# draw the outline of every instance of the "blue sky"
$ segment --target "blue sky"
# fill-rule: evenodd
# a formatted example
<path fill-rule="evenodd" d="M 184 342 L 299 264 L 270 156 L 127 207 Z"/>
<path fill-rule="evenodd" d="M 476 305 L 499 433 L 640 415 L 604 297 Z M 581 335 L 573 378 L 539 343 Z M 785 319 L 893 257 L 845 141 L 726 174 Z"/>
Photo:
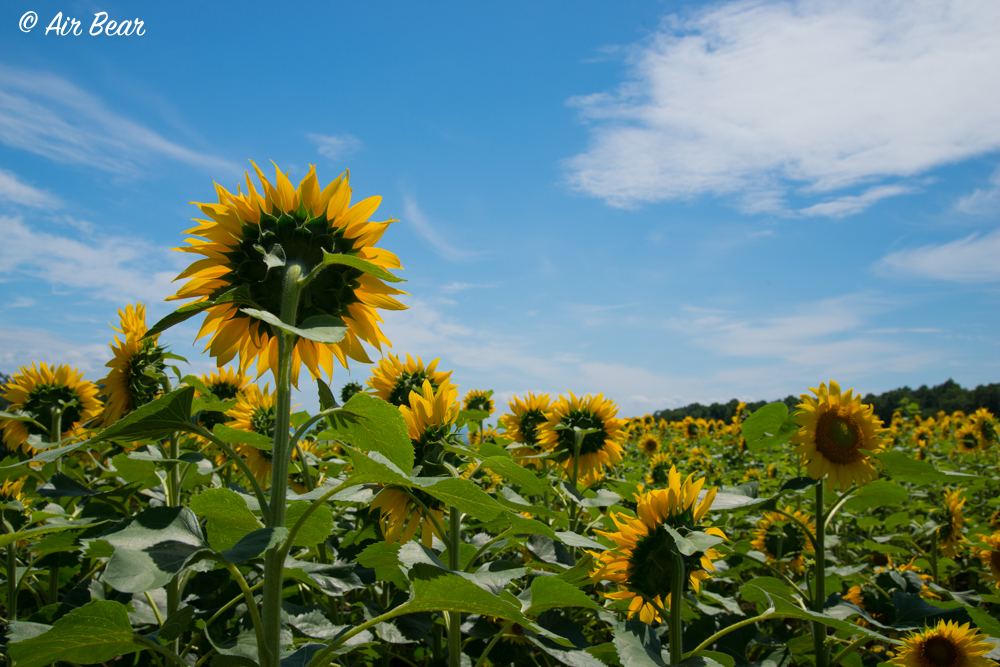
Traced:
<path fill-rule="evenodd" d="M 0 8 L 0 371 L 35 361 L 73 364 L 99 380 L 117 308 L 141 299 L 155 321 L 172 307 L 162 301 L 188 257 L 173 251 L 199 212 L 189 202 L 214 200 L 213 180 L 232 190 L 253 158 L 262 166 L 273 160 L 297 182 L 312 163 L 325 183 L 349 167 L 356 197 L 383 195 L 380 216 L 399 218 L 380 242 L 403 260 L 409 310 L 384 316 L 394 352 L 439 358 L 462 389 L 490 388 L 503 400 L 528 391 L 606 393 L 629 415 L 700 401 L 778 398 L 831 379 L 866 393 L 953 379 L 965 386 L 1000 381 L 1000 86 L 1000 7 L 993 0 L 944 2 L 462 3 L 148 3 L 17 1 Z M 192 345 L 196 324 L 171 329 L 164 339 L 200 373 L 210 366 Z M 97 11 L 116 21 L 142 19 L 144 36 L 89 36 Z M 59 11 L 82 22 L 81 36 L 44 34 Z M 368 377 L 365 365 L 334 376 L 333 386 Z M 19 19 L 31 9 L 40 19 L 30 33 L 19 30 Z"/>

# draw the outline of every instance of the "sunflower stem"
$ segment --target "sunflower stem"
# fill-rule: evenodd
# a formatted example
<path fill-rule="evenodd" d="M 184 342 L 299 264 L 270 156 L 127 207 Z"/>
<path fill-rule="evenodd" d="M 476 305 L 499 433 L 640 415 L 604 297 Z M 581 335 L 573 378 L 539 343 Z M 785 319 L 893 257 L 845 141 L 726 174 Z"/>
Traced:
<path fill-rule="evenodd" d="M 55 604 L 58 602 L 59 581 L 59 572 L 60 568 L 58 561 L 54 564 L 49 566 L 48 571 L 49 576 L 48 587 L 48 604 Z M 62 426 L 62 419 L 64 408 L 53 409 L 51 417 L 51 423 L 49 435 L 49 440 L 55 447 L 61 442 Z M 55 469 L 57 473 L 62 473 L 62 461 L 60 457 L 55 460 Z"/>
<path fill-rule="evenodd" d="M 485 665 L 486 659 L 490 652 L 499 641 L 514 624 L 514 621 L 510 621 L 498 632 L 497 632 L 485 648 L 475 664 L 475 667 L 482 667 Z"/>
<path fill-rule="evenodd" d="M 671 592 L 669 606 L 669 630 L 670 660 L 672 665 L 678 665 L 683 659 L 683 640 L 682 636 L 683 628 L 681 611 L 682 611 L 683 592 L 685 577 L 685 568 L 683 556 L 678 552 L 674 552 L 673 557 L 674 562 L 671 583 Z"/>
<path fill-rule="evenodd" d="M 292 361 L 296 338 L 274 327 L 271 331 L 277 340 L 278 352 L 278 365 L 276 378 L 275 427 L 273 440 L 271 488 L 267 527 L 285 527 L 287 480 L 291 454 L 289 446 L 290 425 Z M 283 589 L 284 551 L 279 544 L 266 551 L 265 557 L 262 620 L 264 646 L 258 647 L 260 667 L 278 667 L 281 653 L 280 637 L 281 621 L 280 615 Z M 299 280 L 302 274 L 302 265 L 288 264 L 285 269 L 280 318 L 283 323 L 295 326 L 301 288 Z"/>
<path fill-rule="evenodd" d="M 824 492 L 825 488 L 824 479 L 821 478 L 815 488 L 815 509 L 816 525 L 815 552 L 814 611 L 819 614 L 823 613 L 826 598 L 825 583 L 825 538 L 826 522 L 824 514 Z M 826 642 L 827 626 L 815 621 L 812 624 L 816 667 L 827 667 L 828 659 Z"/>
<path fill-rule="evenodd" d="M 178 460 L 180 455 L 179 438 L 179 432 L 174 432 L 171 436 L 169 442 L 168 458 L 175 461 L 168 469 L 165 484 L 165 496 L 166 504 L 171 507 L 180 506 L 180 488 L 181 484 Z M 172 617 L 178 610 L 180 606 L 180 586 L 178 576 L 171 579 L 166 585 L 167 617 Z M 179 649 L 179 637 L 172 642 L 166 645 L 176 653 Z"/>
<path fill-rule="evenodd" d="M 6 566 L 7 582 L 7 603 L 6 618 L 8 622 L 17 621 L 17 604 L 18 584 L 17 569 L 16 565 L 17 561 L 17 541 L 13 539 L 7 547 L 7 562 Z M 17 531 L 4 518 L 3 522 L 8 532 L 12 534 Z"/>
<path fill-rule="evenodd" d="M 461 513 L 458 508 L 451 506 L 449 510 L 450 525 L 449 538 L 449 569 L 455 572 L 460 571 L 461 567 L 460 560 L 461 532 Z M 449 612 L 448 633 L 449 667 L 461 667 L 461 612 Z"/>

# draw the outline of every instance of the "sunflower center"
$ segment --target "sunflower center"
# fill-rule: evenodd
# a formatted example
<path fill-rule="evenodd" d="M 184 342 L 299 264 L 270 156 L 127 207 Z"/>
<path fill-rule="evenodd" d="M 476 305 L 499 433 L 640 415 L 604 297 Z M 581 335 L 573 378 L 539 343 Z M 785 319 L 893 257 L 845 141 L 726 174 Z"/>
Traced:
<path fill-rule="evenodd" d="M 824 413 L 819 419 L 816 428 L 816 447 L 826 458 L 834 463 L 843 464 L 851 463 L 861 458 L 859 450 L 864 443 L 864 435 L 860 427 L 851 415 L 839 409 L 834 409 Z"/>
<path fill-rule="evenodd" d="M 932 637 L 925 641 L 922 652 L 923 662 L 930 667 L 950 667 L 955 664 L 959 656 L 958 650 L 954 643 L 946 637 L 938 635 Z"/>
<path fill-rule="evenodd" d="M 630 571 L 628 581 L 630 588 L 650 599 L 670 593 L 674 560 L 675 556 L 672 547 L 672 539 L 663 527 L 659 526 L 656 531 L 639 540 L 629 559 Z"/>
<path fill-rule="evenodd" d="M 603 419 L 587 410 L 571 410 L 561 423 L 565 428 L 558 430 L 558 442 L 557 449 L 562 452 L 561 462 L 572 458 L 574 453 L 576 434 L 575 427 L 585 431 L 594 429 L 595 432 L 585 434 L 582 439 L 580 450 L 580 456 L 596 453 L 604 448 L 606 439 L 605 424 Z"/>
<path fill-rule="evenodd" d="M 387 401 L 398 407 L 404 405 L 409 405 L 409 396 L 412 390 L 421 393 L 422 385 L 425 380 L 430 381 L 432 390 L 436 392 L 439 386 L 424 372 L 419 371 L 414 373 L 403 373 L 397 379 Z"/>
<path fill-rule="evenodd" d="M 30 391 L 24 404 L 23 409 L 34 417 L 41 424 L 46 427 L 50 426 L 54 414 L 62 410 L 61 429 L 65 431 L 80 418 L 79 398 L 75 391 L 65 385 L 51 384 L 38 384 Z M 42 435 L 47 432 L 27 421 L 27 427 L 30 434 L 35 435 Z"/>
<path fill-rule="evenodd" d="M 228 401 L 236 398 L 239 388 L 232 384 L 225 382 L 220 382 L 208 386 L 209 391 L 222 401 Z"/>
<path fill-rule="evenodd" d="M 332 228 L 324 213 L 311 219 L 307 211 L 301 209 L 293 214 L 282 212 L 277 216 L 261 212 L 259 225 L 247 224 L 242 225 L 240 242 L 226 254 L 227 264 L 231 272 L 224 280 L 227 290 L 233 286 L 242 285 L 248 288 L 254 301 L 267 311 L 275 314 L 280 312 L 285 269 L 288 264 L 300 264 L 307 273 L 322 262 L 324 250 L 332 254 L 355 254 L 355 239 L 345 238 L 343 228 Z M 355 294 L 362 271 L 343 265 L 331 265 L 320 272 L 303 291 L 297 318 L 297 324 L 312 316 L 323 315 L 342 317 L 348 314 L 347 307 L 359 301 Z"/>
<path fill-rule="evenodd" d="M 537 429 L 540 423 L 547 421 L 545 416 L 540 410 L 528 410 L 520 417 L 519 424 L 519 430 L 523 442 L 532 445 L 537 445 Z"/>
<path fill-rule="evenodd" d="M 657 439 L 649 437 L 643 440 L 642 445 L 642 449 L 647 452 L 654 452 L 658 449 L 659 443 Z"/>

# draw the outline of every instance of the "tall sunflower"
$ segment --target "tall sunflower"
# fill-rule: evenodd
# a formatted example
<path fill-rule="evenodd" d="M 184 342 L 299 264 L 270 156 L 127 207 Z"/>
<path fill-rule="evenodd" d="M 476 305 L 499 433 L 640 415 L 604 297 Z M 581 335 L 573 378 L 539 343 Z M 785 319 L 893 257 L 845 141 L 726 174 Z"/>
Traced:
<path fill-rule="evenodd" d="M 257 385 L 249 384 L 236 396 L 237 404 L 225 413 L 229 420 L 226 424 L 232 428 L 265 436 L 274 439 L 276 421 L 275 392 L 269 391 L 267 384 L 262 391 Z M 258 449 L 249 445 L 238 445 L 235 450 L 246 459 L 248 466 L 260 484 L 267 485 L 271 482 L 272 462 L 272 451 Z"/>
<path fill-rule="evenodd" d="M 190 280 L 168 299 L 214 300 L 235 288 L 241 288 L 256 308 L 279 317 L 287 266 L 299 265 L 304 276 L 322 264 L 324 253 L 348 255 L 364 260 L 383 270 L 402 268 L 396 255 L 374 246 L 392 221 L 368 221 L 382 200 L 374 196 L 351 206 L 351 191 L 347 172 L 321 189 L 313 166 L 296 188 L 276 166 L 276 185 L 272 185 L 252 161 L 263 191 L 259 194 L 247 173 L 245 194 L 239 189 L 235 195 L 216 184 L 218 203 L 198 203 L 199 208 L 210 218 L 187 232 L 202 238 L 188 239 L 190 245 L 177 250 L 203 255 L 176 278 Z M 404 293 L 386 285 L 379 279 L 347 264 L 328 265 L 302 291 L 294 325 L 300 328 L 309 318 L 330 317 L 343 321 L 348 330 L 342 340 L 334 345 L 298 338 L 292 356 L 292 379 L 295 384 L 303 362 L 313 377 L 319 377 L 321 368 L 332 376 L 334 356 L 346 368 L 348 358 L 371 364 L 361 340 L 381 351 L 382 344 L 391 345 L 377 324 L 382 321 L 376 309 L 398 310 L 406 308 L 392 296 Z M 210 308 L 197 337 L 211 336 L 206 348 L 221 367 L 238 355 L 240 369 L 246 369 L 256 360 L 258 377 L 269 369 L 278 372 L 278 342 L 271 325 L 242 311 L 247 302 L 221 303 Z"/>
<path fill-rule="evenodd" d="M 853 389 L 842 394 L 838 383 L 831 381 L 828 390 L 826 384 L 821 384 L 819 389 L 809 389 L 816 394 L 816 398 L 803 394 L 796 420 L 800 428 L 791 441 L 797 445 L 794 452 L 801 455 L 806 464 L 809 476 L 817 480 L 829 475 L 834 488 L 846 490 L 853 482 L 863 486 L 879 475 L 869 460 L 872 454 L 879 451 L 882 445 L 881 433 L 885 431 L 879 418 L 873 414 L 873 405 L 862 405 L 860 396 L 852 396 Z"/>
<path fill-rule="evenodd" d="M 538 429 L 538 442 L 541 447 L 557 454 L 557 459 L 570 477 L 577 468 L 579 481 L 588 486 L 603 477 L 603 467 L 615 465 L 622 457 L 621 430 L 625 420 L 615 417 L 618 407 L 609 399 L 604 399 L 603 395 L 578 397 L 569 391 L 569 398 L 562 397 L 551 406 L 548 418 Z M 583 435 L 578 465 L 574 461 L 576 429 L 595 431 Z"/>
<path fill-rule="evenodd" d="M 457 390 L 449 384 L 441 385 L 435 391 L 430 380 L 425 379 L 420 392 L 410 392 L 408 405 L 400 406 L 415 453 L 415 463 L 423 465 L 425 474 L 434 474 L 441 465 L 443 453 L 440 443 L 450 435 L 460 410 L 457 400 Z M 381 525 L 387 543 L 408 543 L 422 526 L 421 541 L 425 546 L 430 546 L 434 535 L 444 539 L 435 522 L 424 512 L 424 506 L 439 524 L 444 518 L 444 503 L 417 489 L 409 491 L 423 503 L 423 507 L 401 489 L 390 486 L 383 489 L 371 504 L 371 509 L 379 512 Z"/>
<path fill-rule="evenodd" d="M 991 667 L 997 664 L 984 656 L 996 647 L 986 641 L 986 637 L 970 627 L 969 623 L 961 625 L 954 621 L 942 621 L 932 628 L 928 627 L 920 632 L 914 632 L 903 639 L 904 645 L 896 649 L 896 655 L 887 662 L 898 667 Z"/>
<path fill-rule="evenodd" d="M 991 548 L 987 549 L 977 549 L 978 555 L 981 561 L 982 566 L 986 576 L 986 581 L 993 585 L 995 588 L 1000 589 L 1000 532 L 994 532 L 992 535 L 983 537 L 982 541 Z"/>
<path fill-rule="evenodd" d="M 514 442 L 525 446 L 516 448 L 513 453 L 516 461 L 521 465 L 530 465 L 541 468 L 545 465 L 539 459 L 527 458 L 536 454 L 535 448 L 538 443 L 538 428 L 548 420 L 548 412 L 551 402 L 550 396 L 546 394 L 535 395 L 531 392 L 523 399 L 513 396 L 509 401 L 510 414 L 502 415 L 498 421 L 498 426 L 504 430 L 504 436 Z"/>
<path fill-rule="evenodd" d="M 781 571 L 788 569 L 800 575 L 805 569 L 804 554 L 814 551 L 814 546 L 797 523 L 785 516 L 776 512 L 765 511 L 762 518 L 758 521 L 752 544 L 753 548 L 766 555 L 769 562 L 776 565 Z M 810 515 L 786 506 L 783 511 L 793 516 L 807 526 L 814 536 L 817 528 Z"/>
<path fill-rule="evenodd" d="M 463 400 L 463 410 L 470 410 L 485 411 L 491 416 L 495 410 L 494 402 L 492 399 L 492 391 L 473 389 L 467 393 Z"/>
<path fill-rule="evenodd" d="M 0 419 L 3 429 L 3 442 L 11 453 L 19 449 L 26 455 L 33 456 L 37 450 L 27 443 L 29 436 L 49 436 L 54 416 L 61 412 L 61 433 L 51 436 L 57 440 L 70 434 L 76 427 L 97 417 L 101 411 L 101 404 L 97 398 L 98 390 L 94 384 L 82 379 L 83 373 L 67 365 L 51 366 L 32 363 L 31 366 L 22 366 L 6 384 L 3 398 L 10 404 L 6 411 L 13 413 L 21 413 L 39 423 L 44 429 L 30 422 L 11 419 Z"/>
<path fill-rule="evenodd" d="M 953 558 L 957 555 L 959 545 L 967 541 L 962 532 L 964 520 L 962 509 L 967 499 L 963 496 L 964 488 L 946 490 L 944 501 L 946 514 L 944 518 L 944 524 L 938 528 L 938 542 L 940 550 L 946 557 Z"/>
<path fill-rule="evenodd" d="M 376 367 L 372 368 L 371 376 L 366 383 L 372 388 L 375 395 L 398 407 L 408 405 L 411 391 L 421 392 L 423 383 L 429 381 L 433 390 L 446 386 L 452 389 L 458 388 L 450 383 L 451 371 L 445 372 L 436 370 L 439 359 L 434 359 L 425 366 L 419 355 L 415 360 L 407 353 L 405 363 L 394 355 L 390 354 L 381 359 Z"/>
<path fill-rule="evenodd" d="M 97 383 L 104 387 L 99 394 L 105 398 L 105 408 L 101 420 L 102 425 L 106 427 L 115 423 L 123 416 L 152 401 L 161 393 L 160 377 L 164 374 L 164 350 L 158 343 L 158 335 L 143 338 L 148 329 L 145 323 L 145 306 L 140 302 L 133 307 L 130 303 L 124 310 L 118 310 L 122 328 L 111 327 L 126 338 L 122 341 L 116 334 L 110 344 L 114 357 L 106 365 L 110 370 L 107 376 Z"/>
<path fill-rule="evenodd" d="M 636 519 L 612 512 L 608 514 L 617 528 L 616 532 L 596 531 L 612 540 L 617 547 L 599 554 L 591 552 L 596 561 L 591 577 L 594 582 L 612 581 L 624 590 L 604 594 L 609 599 L 630 600 L 628 618 L 638 615 L 643 622 L 662 621 L 656 607 L 669 608 L 675 557 L 673 539 L 664 526 L 677 530 L 701 530 L 699 524 L 709 510 L 717 492 L 717 488 L 710 489 L 699 504 L 698 498 L 705 480 L 693 481 L 691 474 L 683 483 L 675 467 L 669 471 L 669 488 L 649 491 L 637 496 Z M 712 562 L 721 555 L 712 548 L 683 558 L 691 587 L 696 591 L 714 568 Z M 702 531 L 726 540 L 725 535 L 719 528 L 709 527 Z"/>

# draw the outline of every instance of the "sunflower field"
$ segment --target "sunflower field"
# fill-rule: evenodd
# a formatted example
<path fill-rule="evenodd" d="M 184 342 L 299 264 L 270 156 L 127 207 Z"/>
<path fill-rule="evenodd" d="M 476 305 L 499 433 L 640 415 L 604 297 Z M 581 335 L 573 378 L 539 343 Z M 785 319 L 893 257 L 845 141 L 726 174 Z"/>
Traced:
<path fill-rule="evenodd" d="M 405 309 L 397 256 L 377 244 L 392 221 L 373 221 L 379 197 L 353 202 L 347 174 L 322 187 L 313 169 L 296 187 L 278 170 L 272 184 L 254 164 L 257 177 L 231 192 L 221 187 L 180 251 L 195 254 L 173 298 L 187 303 L 150 327 L 142 303 L 121 309 L 105 377 L 92 380 L 54 358 L 19 368 L 2 387 L 2 562 L 3 652 L 7 665 L 153 665 L 157 667 L 504 666 L 876 667 L 989 667 L 1000 655 L 1000 491 L 997 420 L 990 412 L 925 414 L 905 405 L 886 425 L 856 393 L 828 380 L 803 391 L 797 408 L 774 402 L 750 414 L 742 404 L 731 420 L 622 418 L 614 401 L 601 395 L 527 394 L 498 407 L 490 390 L 461 391 L 452 372 L 414 354 L 389 354 L 379 311 Z M 195 317 L 218 370 L 199 376 L 184 373 L 185 360 L 167 350 L 170 327 Z M 352 362 L 371 363 L 370 348 L 381 354 L 366 381 L 331 389 L 334 377 Z M 319 412 L 294 411 L 291 388 L 318 394 Z"/>

